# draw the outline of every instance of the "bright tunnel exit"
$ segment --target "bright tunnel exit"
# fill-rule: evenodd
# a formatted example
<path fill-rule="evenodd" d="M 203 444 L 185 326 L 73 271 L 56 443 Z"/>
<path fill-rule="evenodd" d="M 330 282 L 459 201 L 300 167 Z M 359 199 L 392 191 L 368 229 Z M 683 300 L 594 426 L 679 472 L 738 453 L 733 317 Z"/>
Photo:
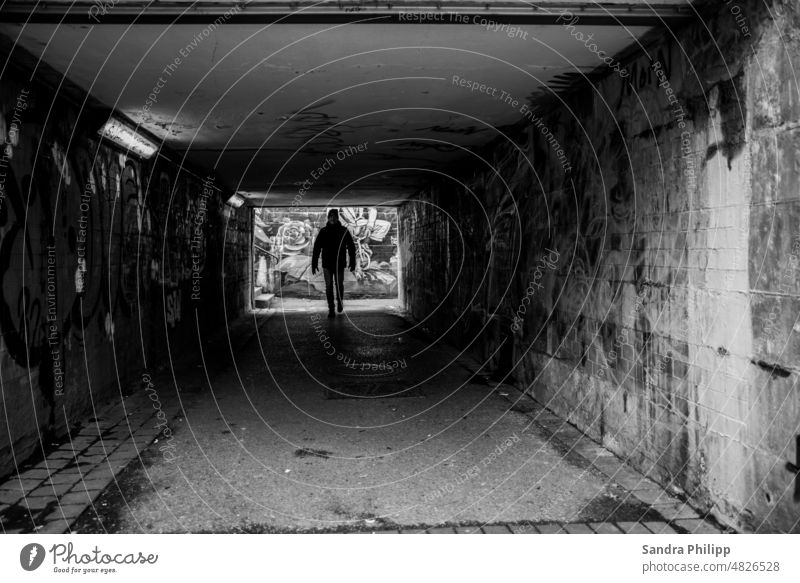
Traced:
<path fill-rule="evenodd" d="M 322 300 L 325 296 L 325 283 L 322 270 L 312 274 L 313 245 L 320 230 L 325 224 L 328 211 L 332 208 L 338 208 L 340 222 L 351 234 L 355 247 L 356 264 L 353 272 L 345 269 L 343 282 L 345 298 L 362 300 L 379 299 L 398 299 L 399 274 L 397 210 L 392 207 L 377 206 L 319 207 L 263 207 L 254 209 L 253 234 L 254 306 L 267 307 L 274 300 L 295 300 L 299 299 Z"/>

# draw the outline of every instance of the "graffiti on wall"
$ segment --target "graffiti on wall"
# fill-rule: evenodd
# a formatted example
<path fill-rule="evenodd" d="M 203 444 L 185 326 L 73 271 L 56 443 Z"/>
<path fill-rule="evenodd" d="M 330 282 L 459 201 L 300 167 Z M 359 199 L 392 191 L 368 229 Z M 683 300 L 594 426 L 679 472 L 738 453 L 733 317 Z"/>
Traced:
<path fill-rule="evenodd" d="M 6 73 L 0 86 L 0 347 L 0 372 L 4 398 L 0 403 L 0 476 L 12 468 L 11 447 L 22 458 L 33 451 L 44 435 L 62 435 L 70 418 L 84 414 L 92 398 L 104 399 L 111 388 L 126 382 L 165 357 L 164 345 L 197 336 L 196 318 L 187 316 L 188 307 L 214 306 L 198 311 L 201 325 L 215 323 L 224 311 L 232 317 L 243 308 L 250 250 L 250 214 L 245 210 L 226 209 L 217 189 L 203 200 L 204 182 L 159 158 L 145 160 L 129 156 L 109 144 L 97 140 L 94 129 L 78 123 L 78 113 L 68 102 L 49 100 L 48 90 Z M 193 275 L 199 290 L 198 304 L 191 299 Z"/>
<path fill-rule="evenodd" d="M 311 273 L 311 260 L 314 240 L 326 221 L 327 209 L 263 208 L 254 210 L 254 269 L 256 286 L 265 292 L 277 293 L 287 297 L 320 297 L 324 292 L 324 277 L 320 271 L 315 275 Z M 339 209 L 341 223 L 351 232 L 356 248 L 356 268 L 354 273 L 345 270 L 344 284 L 345 292 L 349 297 L 384 298 L 397 297 L 397 222 L 395 209 L 376 207 L 344 207 Z"/>
<path fill-rule="evenodd" d="M 52 369 L 65 370 L 71 349 L 88 347 L 112 339 L 122 323 L 130 329 L 146 318 L 137 317 L 144 311 L 163 309 L 167 326 L 172 329 L 180 322 L 190 273 L 190 251 L 196 216 L 199 181 L 181 177 L 177 180 L 166 170 L 151 172 L 151 166 L 90 140 L 73 142 L 67 150 L 71 128 L 42 128 L 41 124 L 23 117 L 14 127 L 14 146 L 4 149 L 2 164 L 2 205 L 0 209 L 0 278 L 3 282 L 0 298 L 0 326 L 5 354 L 18 366 L 28 369 L 38 368 L 40 384 L 47 401 L 53 404 Z M 201 269 L 205 269 L 207 249 L 220 241 L 210 232 L 208 237 L 200 237 L 195 249 Z M 207 232 L 217 228 L 221 222 L 219 205 L 213 204 L 206 212 Z M 48 153 L 36 158 L 36 151 Z"/>

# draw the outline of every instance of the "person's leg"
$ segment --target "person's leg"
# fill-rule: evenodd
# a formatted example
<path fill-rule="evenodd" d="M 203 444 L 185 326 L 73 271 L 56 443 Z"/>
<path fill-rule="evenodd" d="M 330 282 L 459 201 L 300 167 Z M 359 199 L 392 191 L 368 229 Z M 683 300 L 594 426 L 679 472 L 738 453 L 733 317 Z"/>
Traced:
<path fill-rule="evenodd" d="M 337 269 L 336 276 L 336 283 L 338 298 L 338 311 L 341 312 L 343 311 L 343 289 L 344 267 Z"/>
<path fill-rule="evenodd" d="M 334 271 L 323 267 L 323 271 L 325 283 L 326 295 L 329 311 L 329 316 L 334 314 L 334 298 L 333 281 L 334 275 Z"/>

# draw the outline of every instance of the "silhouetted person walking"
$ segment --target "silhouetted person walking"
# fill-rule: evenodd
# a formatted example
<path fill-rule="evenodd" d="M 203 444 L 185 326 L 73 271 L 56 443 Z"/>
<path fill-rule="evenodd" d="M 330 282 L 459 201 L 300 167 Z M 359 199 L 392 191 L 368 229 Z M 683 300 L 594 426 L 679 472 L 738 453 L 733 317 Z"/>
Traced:
<path fill-rule="evenodd" d="M 333 284 L 335 279 L 339 312 L 343 312 L 343 278 L 346 259 L 346 254 L 349 255 L 349 268 L 352 273 L 355 269 L 355 244 L 349 231 L 340 223 L 338 209 L 331 209 L 328 214 L 326 226 L 321 229 L 314 243 L 312 262 L 312 274 L 316 274 L 318 267 L 318 260 L 321 252 L 327 299 L 329 309 L 328 318 L 335 318 Z"/>

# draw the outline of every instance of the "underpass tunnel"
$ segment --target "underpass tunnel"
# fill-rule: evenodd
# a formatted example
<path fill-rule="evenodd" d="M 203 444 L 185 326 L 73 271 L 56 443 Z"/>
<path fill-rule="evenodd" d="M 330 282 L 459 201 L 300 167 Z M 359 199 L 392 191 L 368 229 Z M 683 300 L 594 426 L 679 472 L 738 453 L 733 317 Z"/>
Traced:
<path fill-rule="evenodd" d="M 150 6 L 117 2 L 5 2 L 0 10 L 0 136 L 4 136 L 0 170 L 0 410 L 0 524 L 5 532 L 289 532 L 304 531 L 620 533 L 800 532 L 800 271 L 800 200 L 797 168 L 799 9 L 791 0 L 680 0 L 456 3 L 293 2 L 199 3 L 177 0 Z M 343 293 L 328 302 L 328 273 L 341 269 Z M 332 244 L 341 250 L 335 270 L 324 259 Z"/>

